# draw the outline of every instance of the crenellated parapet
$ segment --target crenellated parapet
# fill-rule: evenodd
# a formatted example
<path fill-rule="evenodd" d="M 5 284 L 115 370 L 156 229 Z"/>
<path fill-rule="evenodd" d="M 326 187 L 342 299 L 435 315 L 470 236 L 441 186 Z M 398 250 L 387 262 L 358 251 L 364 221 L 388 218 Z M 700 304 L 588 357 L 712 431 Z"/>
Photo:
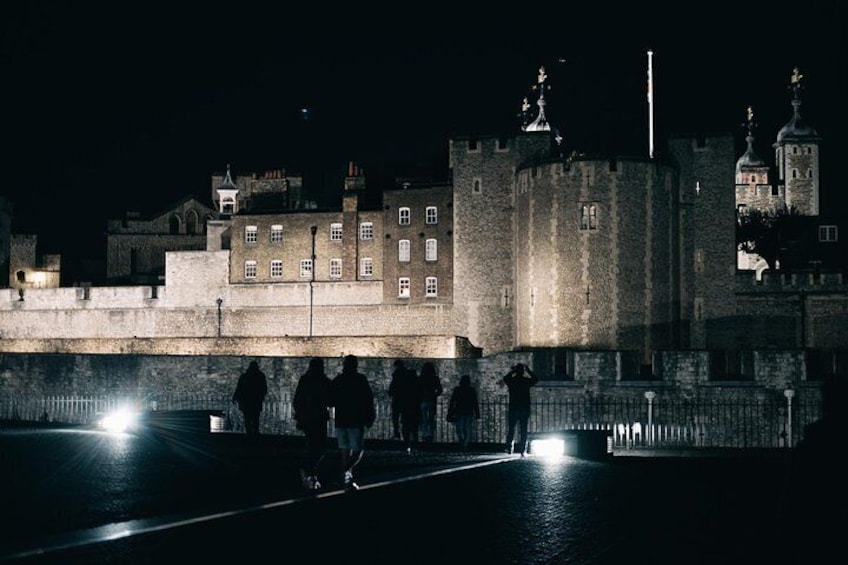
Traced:
<path fill-rule="evenodd" d="M 848 293 L 848 283 L 843 272 L 821 272 L 809 271 L 775 272 L 767 271 L 763 272 L 759 280 L 754 271 L 738 271 L 735 277 L 736 292 L 741 293 L 800 292 L 821 292 Z"/>

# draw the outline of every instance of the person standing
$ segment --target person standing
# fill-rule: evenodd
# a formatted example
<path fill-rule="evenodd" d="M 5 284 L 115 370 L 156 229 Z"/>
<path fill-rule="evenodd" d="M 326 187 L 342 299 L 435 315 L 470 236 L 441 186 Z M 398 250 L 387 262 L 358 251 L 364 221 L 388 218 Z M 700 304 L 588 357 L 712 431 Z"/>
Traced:
<path fill-rule="evenodd" d="M 479 419 L 480 415 L 478 397 L 476 389 L 471 385 L 470 376 L 466 374 L 460 377 L 459 385 L 453 388 L 449 404 L 449 413 L 452 417 L 455 424 L 457 439 L 463 451 L 467 450 L 471 437 L 473 423 L 475 419 Z"/>
<path fill-rule="evenodd" d="M 393 439 L 397 440 L 401 439 L 401 413 L 402 409 L 400 392 L 408 370 L 402 360 L 399 359 L 394 361 L 394 367 L 390 384 L 388 390 L 388 394 L 391 400 L 391 417 L 393 432 Z"/>
<path fill-rule="evenodd" d="M 321 488 L 319 477 L 319 466 L 325 455 L 328 435 L 327 426 L 329 418 L 330 390 L 331 379 L 325 374 L 323 359 L 318 358 L 311 358 L 307 370 L 299 379 L 293 398 L 294 417 L 297 428 L 303 432 L 305 437 L 306 459 L 300 470 L 301 478 L 306 489 L 317 490 Z"/>
<path fill-rule="evenodd" d="M 506 453 L 514 453 L 514 447 L 515 427 L 519 427 L 519 442 L 518 446 L 522 457 L 526 455 L 528 447 L 528 425 L 531 404 L 530 400 L 530 388 L 538 382 L 538 378 L 529 367 L 521 363 L 516 363 L 501 381 L 507 386 L 509 395 L 508 416 L 508 429 L 506 441 Z"/>
<path fill-rule="evenodd" d="M 247 370 L 240 375 L 235 392 L 232 397 L 232 402 L 237 403 L 239 409 L 243 415 L 245 426 L 246 435 L 260 435 L 260 417 L 265 397 L 267 393 L 267 381 L 266 376 L 260 369 L 257 361 L 253 360 L 249 364 Z"/>
<path fill-rule="evenodd" d="M 361 460 L 364 453 L 365 430 L 373 425 L 376 417 L 376 410 L 373 392 L 365 375 L 358 371 L 358 358 L 354 355 L 346 355 L 343 360 L 342 372 L 332 380 L 330 388 L 331 406 L 335 406 L 335 426 L 340 458 L 344 486 L 346 490 L 358 490 L 358 486 L 354 480 L 353 471 Z"/>
<path fill-rule="evenodd" d="M 414 444 L 418 441 L 420 403 L 419 399 L 418 378 L 414 370 L 408 368 L 402 360 L 396 360 L 388 392 L 392 403 L 392 420 L 395 439 L 402 438 L 404 442 L 407 452 L 411 452 Z"/>
<path fill-rule="evenodd" d="M 431 443 L 434 441 L 436 429 L 436 414 L 438 397 L 442 394 L 443 390 L 442 384 L 434 366 L 433 362 L 425 362 L 422 366 L 418 377 L 420 396 L 420 428 L 421 438 L 424 443 Z"/>

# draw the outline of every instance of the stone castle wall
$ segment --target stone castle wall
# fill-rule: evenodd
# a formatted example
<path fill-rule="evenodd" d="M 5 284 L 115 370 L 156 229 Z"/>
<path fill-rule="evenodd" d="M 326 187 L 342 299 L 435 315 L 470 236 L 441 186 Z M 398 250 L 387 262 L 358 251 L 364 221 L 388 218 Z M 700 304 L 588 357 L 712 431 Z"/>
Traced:
<path fill-rule="evenodd" d="M 808 381 L 804 369 L 804 353 L 800 351 L 770 351 L 754 352 L 753 377 L 745 381 L 712 382 L 704 351 L 663 352 L 659 359 L 664 374 L 662 380 L 620 381 L 618 351 L 575 351 L 574 375 L 567 381 L 548 380 L 551 376 L 533 353 L 512 353 L 474 359 L 440 359 L 421 357 L 410 350 L 410 357 L 359 356 L 359 369 L 368 377 L 378 401 L 385 402 L 395 358 L 404 358 L 408 367 L 418 369 L 424 361 L 433 361 L 447 394 L 458 382 L 460 374 L 469 374 L 483 401 L 505 401 L 507 392 L 500 379 L 519 361 L 533 368 L 542 381 L 531 391 L 535 402 L 602 399 L 628 401 L 642 407 L 648 391 L 656 394 L 656 404 L 721 401 L 723 406 L 733 406 L 735 402 L 772 401 L 783 405 L 787 390 L 791 389 L 797 406 L 813 406 L 820 401 L 820 381 Z M 69 353 L 36 354 L 24 353 L 5 353 L 0 356 L 0 402 L 21 398 L 68 397 L 106 397 L 135 400 L 141 403 L 198 399 L 208 399 L 225 404 L 232 394 L 238 377 L 252 359 L 256 359 L 269 379 L 269 393 L 276 398 L 289 398 L 308 364 L 309 356 L 195 354 L 191 355 L 121 354 L 82 355 Z M 332 377 L 341 369 L 341 355 L 324 357 L 326 373 Z M 804 416 L 813 420 L 815 413 Z"/>

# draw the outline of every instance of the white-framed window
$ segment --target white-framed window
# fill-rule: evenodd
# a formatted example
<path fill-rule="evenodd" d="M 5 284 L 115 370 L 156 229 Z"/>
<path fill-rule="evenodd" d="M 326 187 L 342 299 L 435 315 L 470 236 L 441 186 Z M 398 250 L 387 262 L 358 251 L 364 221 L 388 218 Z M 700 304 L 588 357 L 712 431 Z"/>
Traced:
<path fill-rule="evenodd" d="M 372 240 L 374 237 L 374 230 L 372 222 L 361 222 L 360 225 L 360 240 Z"/>
<path fill-rule="evenodd" d="M 398 279 L 398 298 L 410 298 L 410 279 L 407 277 L 402 277 Z"/>
<path fill-rule="evenodd" d="M 283 229 L 282 225 L 272 225 L 270 233 L 270 241 L 273 243 L 278 243 L 283 241 Z"/>
<path fill-rule="evenodd" d="M 257 226 L 253 225 L 245 226 L 245 243 L 256 243 L 258 235 L 258 230 Z"/>
<path fill-rule="evenodd" d="M 403 239 L 398 241 L 398 262 L 410 262 L 410 240 Z"/>
<path fill-rule="evenodd" d="M 434 225 L 438 223 L 438 215 L 436 206 L 427 206 L 425 210 L 425 223 L 429 225 Z"/>
<path fill-rule="evenodd" d="M 257 275 L 257 262 L 252 260 L 247 260 L 249 261 L 245 261 L 244 269 L 245 278 L 255 278 Z"/>
<path fill-rule="evenodd" d="M 270 265 L 270 276 L 273 278 L 278 278 L 283 276 L 283 260 L 271 260 Z"/>
<path fill-rule="evenodd" d="M 581 215 L 580 220 L 580 230 L 594 230 L 598 229 L 597 210 L 597 206 L 594 204 L 582 204 L 580 211 Z"/>
<path fill-rule="evenodd" d="M 338 222 L 330 223 L 330 241 L 342 241 L 342 236 L 343 232 L 342 223 Z"/>
<path fill-rule="evenodd" d="M 411 218 L 411 211 L 409 207 L 400 207 L 398 211 L 398 221 L 399 225 L 409 225 Z"/>
<path fill-rule="evenodd" d="M 365 277 L 369 277 L 373 276 L 373 259 L 369 257 L 365 257 L 360 260 L 360 276 Z"/>
<path fill-rule="evenodd" d="M 431 276 L 425 277 L 425 296 L 430 298 L 438 296 L 438 290 L 437 277 Z"/>
<path fill-rule="evenodd" d="M 437 239 L 427 239 L 425 242 L 425 261 L 437 261 Z"/>
<path fill-rule="evenodd" d="M 338 279 L 342 278 L 342 260 L 339 258 L 330 259 L 329 266 L 329 278 L 334 279 Z"/>
<path fill-rule="evenodd" d="M 819 227 L 819 242 L 838 242 L 838 226 L 834 225 L 823 225 Z"/>
<path fill-rule="evenodd" d="M 311 279 L 313 271 L 313 264 L 311 259 L 302 259 L 300 262 L 300 278 L 306 278 Z"/>

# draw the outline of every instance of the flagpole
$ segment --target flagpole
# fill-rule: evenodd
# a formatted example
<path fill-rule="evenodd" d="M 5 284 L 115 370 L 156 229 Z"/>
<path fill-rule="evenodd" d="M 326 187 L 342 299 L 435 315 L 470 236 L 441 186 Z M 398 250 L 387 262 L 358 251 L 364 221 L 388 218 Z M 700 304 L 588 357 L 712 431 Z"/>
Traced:
<path fill-rule="evenodd" d="M 652 49 L 647 51 L 648 59 L 647 84 L 647 96 L 649 111 L 649 155 L 652 160 L 654 157 L 654 133 L 653 100 L 652 68 L 652 59 L 653 53 Z"/>

